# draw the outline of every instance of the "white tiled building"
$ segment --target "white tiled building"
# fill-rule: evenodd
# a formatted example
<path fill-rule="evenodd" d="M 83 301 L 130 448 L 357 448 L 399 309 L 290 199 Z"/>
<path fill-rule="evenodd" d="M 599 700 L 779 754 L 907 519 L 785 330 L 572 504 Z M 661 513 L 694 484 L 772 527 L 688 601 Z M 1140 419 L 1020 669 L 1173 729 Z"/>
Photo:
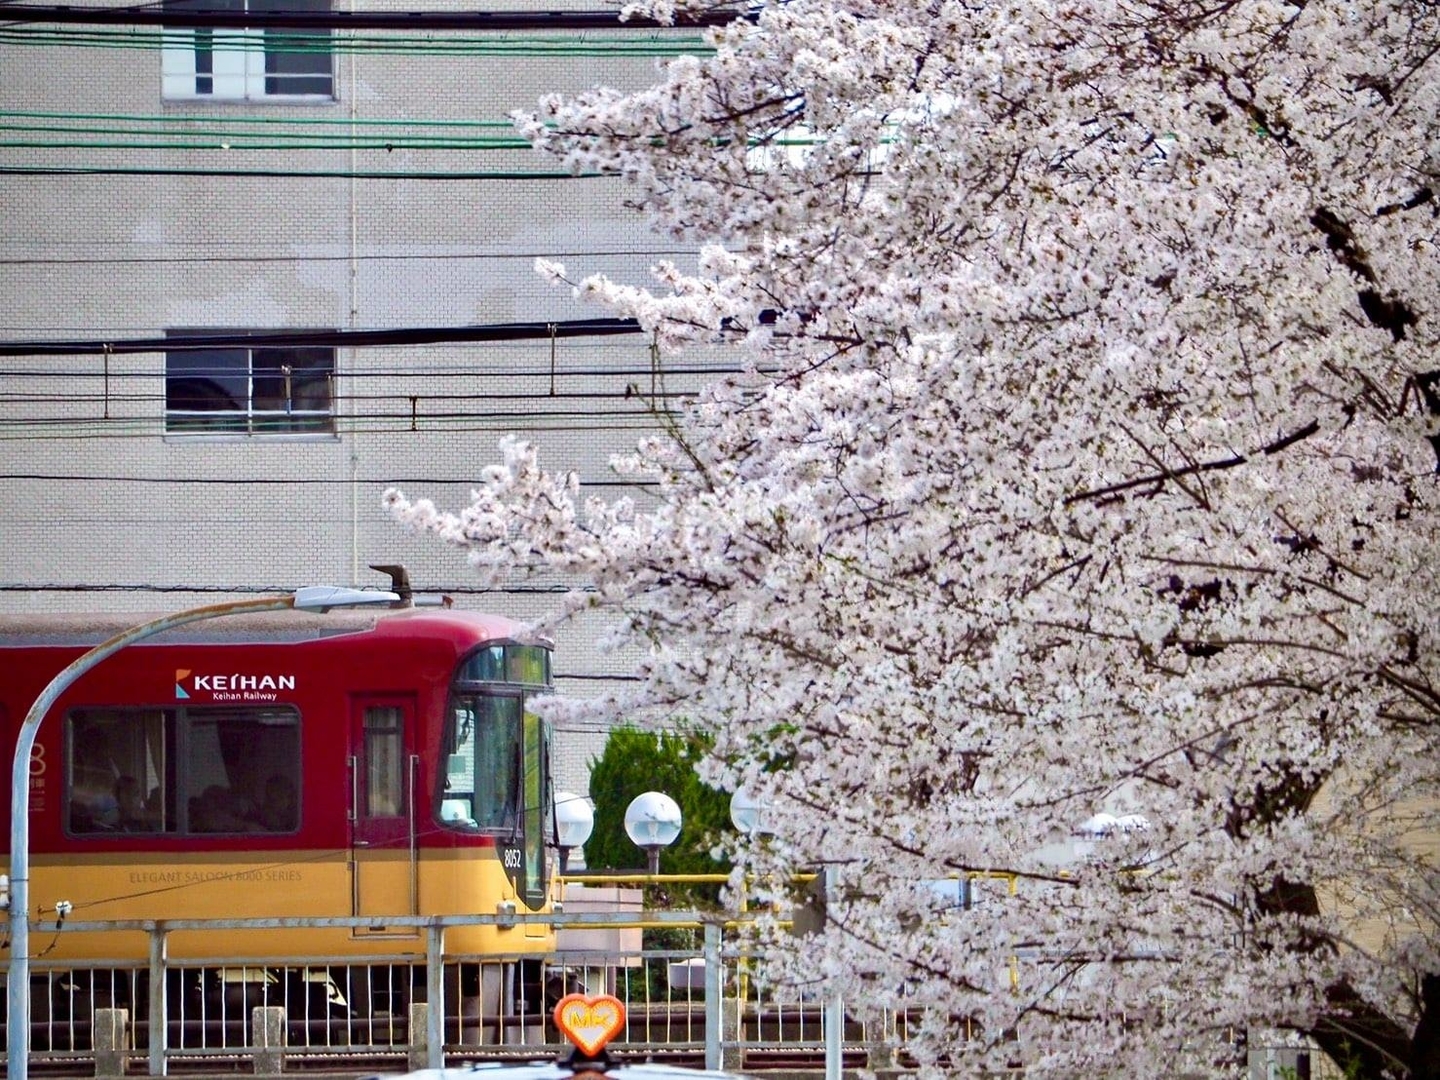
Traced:
<path fill-rule="evenodd" d="M 318 30 L 278 37 L 253 30 L 164 30 L 159 25 L 16 22 L 0 33 L 0 342 L 0 472 L 4 500 L 0 611 L 173 610 L 256 591 L 316 583 L 386 584 L 369 563 L 404 563 L 419 592 L 451 592 L 457 604 L 527 617 L 554 599 L 519 590 L 479 595 L 461 555 L 401 531 L 380 507 L 387 486 L 458 508 L 505 431 L 533 433 L 549 464 L 604 482 L 607 456 L 650 426 L 652 358 L 643 336 L 380 347 L 249 348 L 233 340 L 211 351 L 127 351 L 124 342 L 206 333 L 444 328 L 608 317 L 534 274 L 536 255 L 639 282 L 658 256 L 688 256 L 625 209 L 619 180 L 558 176 L 554 164 L 515 143 L 504 118 L 547 92 L 650 82 L 659 57 L 701 47 L 697 30 Z M 623 673 L 624 658 L 599 656 L 584 632 L 559 641 L 556 672 L 569 677 Z M 585 767 L 604 741 L 600 732 L 569 732 L 559 738 L 559 785 L 585 791 Z M 329 0 L 186 0 L 213 10 L 329 10 Z M 58 355 L 34 355 L 17 342 L 90 342 Z M 509 0 L 494 10 L 550 12 L 565 4 Z M 344 11 L 409 10 L 367 0 Z M 433 0 L 425 9 L 459 12 L 460 5 Z M 583 692 L 593 677 L 561 684 Z"/>

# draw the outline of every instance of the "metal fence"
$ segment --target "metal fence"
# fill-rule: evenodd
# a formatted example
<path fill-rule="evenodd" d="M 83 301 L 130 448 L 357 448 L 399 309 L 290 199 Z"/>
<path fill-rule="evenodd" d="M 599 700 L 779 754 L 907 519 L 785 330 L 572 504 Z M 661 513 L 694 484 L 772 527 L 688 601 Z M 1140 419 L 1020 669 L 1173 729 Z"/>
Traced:
<path fill-rule="evenodd" d="M 619 1056 L 753 1072 L 775 1067 L 823 1069 L 828 1080 L 849 1068 L 883 1069 L 904 1061 L 904 1018 L 888 1015 L 870 1026 L 845 1014 L 840 1002 L 777 995 L 750 978 L 746 959 L 723 925 L 694 912 L 568 913 L 554 916 L 480 915 L 386 920 L 391 929 L 413 927 L 417 951 L 410 954 L 291 957 L 282 964 L 243 955 L 197 960 L 168 958 L 168 937 L 178 931 L 204 931 L 242 942 L 246 930 L 367 926 L 369 919 L 190 920 L 167 922 L 37 924 L 37 933 L 78 934 L 121 929 L 149 935 L 149 961 L 50 961 L 42 955 L 31 960 L 31 1066 L 68 1075 L 166 1074 L 204 1068 L 272 1073 L 305 1069 L 401 1071 L 481 1060 L 528 1060 L 556 1056 L 564 1049 L 550 1015 L 557 1000 L 568 992 L 612 993 L 626 1003 L 626 1025 L 610 1047 Z M 516 925 L 523 922 L 551 923 L 560 930 L 561 947 L 545 955 L 451 955 L 445 951 L 445 930 L 458 925 Z M 1250 1049 L 1253 1080 L 1334 1075 L 1326 1058 L 1301 1050 Z M 663 929 L 690 943 L 663 949 L 641 947 L 641 929 Z"/>
<path fill-rule="evenodd" d="M 413 927 L 417 950 L 411 955 L 296 956 L 281 963 L 237 954 L 200 960 L 168 958 L 168 938 L 177 931 L 213 933 L 241 943 L 247 930 L 368 926 L 368 920 L 340 918 L 36 924 L 36 935 L 136 931 L 149 935 L 149 960 L 31 961 L 31 1063 L 166 1074 L 179 1064 L 283 1058 L 293 1066 L 322 1063 L 410 1069 L 484 1058 L 530 1060 L 563 1050 L 550 1014 L 561 995 L 577 991 L 613 993 L 627 1005 L 625 1029 L 611 1044 L 616 1053 L 716 1068 L 755 1065 L 758 1051 L 777 1058 L 818 1061 L 826 1049 L 826 1019 L 820 1002 L 776 1000 L 744 976 L 744 963 L 719 925 L 694 912 L 646 912 L 642 919 L 603 913 L 456 916 L 386 920 L 390 929 Z M 514 925 L 527 922 L 553 923 L 562 933 L 611 931 L 611 947 L 562 947 L 545 955 L 456 955 L 445 952 L 445 930 L 459 925 Z M 640 928 L 684 931 L 692 945 L 662 949 L 641 947 Z M 863 1027 L 852 1024 L 848 1034 L 863 1043 Z"/>

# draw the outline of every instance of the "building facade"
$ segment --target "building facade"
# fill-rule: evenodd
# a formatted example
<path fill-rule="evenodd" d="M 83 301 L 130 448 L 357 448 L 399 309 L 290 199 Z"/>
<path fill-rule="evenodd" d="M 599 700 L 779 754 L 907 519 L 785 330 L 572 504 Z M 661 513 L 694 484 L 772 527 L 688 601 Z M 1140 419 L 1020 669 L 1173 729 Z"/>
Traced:
<path fill-rule="evenodd" d="M 535 274 L 537 256 L 639 283 L 659 257 L 688 261 L 694 251 L 650 233 L 615 178 L 572 177 L 518 141 L 507 117 L 547 93 L 650 83 L 664 57 L 704 48 L 699 30 L 556 26 L 554 0 L 497 4 L 520 27 L 496 31 L 441 0 L 426 9 L 456 17 L 438 30 L 393 4 L 348 5 L 339 15 L 387 11 L 393 26 L 332 28 L 329 0 L 166 2 L 163 22 L 55 21 L 30 12 L 0 33 L 0 121 L 7 131 L 0 152 L 0 413 L 5 543 L 0 546 L 0 611 L 165 611 L 312 583 L 386 585 L 371 564 L 404 564 L 419 594 L 451 594 L 455 603 L 529 620 L 557 599 L 530 584 L 480 592 L 461 555 L 399 528 L 381 507 L 387 487 L 459 508 L 505 433 L 535 438 L 548 466 L 577 470 L 587 487 L 617 495 L 606 461 L 652 427 L 664 403 L 647 339 L 639 334 L 452 340 L 467 328 L 608 318 Z M 627 658 L 597 652 L 594 627 L 575 627 L 557 642 L 556 675 L 565 691 L 587 693 L 626 673 Z M 557 783 L 584 792 L 589 762 L 604 742 L 601 729 L 559 733 Z M 277 10 L 314 19 L 284 26 L 247 24 Z"/>

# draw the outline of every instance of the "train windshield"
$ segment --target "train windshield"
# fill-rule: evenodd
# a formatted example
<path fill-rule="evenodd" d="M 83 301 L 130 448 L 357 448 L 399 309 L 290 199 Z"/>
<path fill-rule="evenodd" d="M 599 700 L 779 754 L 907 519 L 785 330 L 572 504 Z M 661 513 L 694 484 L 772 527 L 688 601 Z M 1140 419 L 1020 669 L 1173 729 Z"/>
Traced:
<path fill-rule="evenodd" d="M 475 651 L 460 664 L 452 690 L 437 808 L 440 825 L 453 829 L 490 832 L 509 836 L 535 833 L 543 846 L 543 827 L 548 799 L 548 738 L 545 727 L 527 706 L 536 694 L 547 692 L 551 685 L 550 650 L 538 646 L 494 645 Z"/>

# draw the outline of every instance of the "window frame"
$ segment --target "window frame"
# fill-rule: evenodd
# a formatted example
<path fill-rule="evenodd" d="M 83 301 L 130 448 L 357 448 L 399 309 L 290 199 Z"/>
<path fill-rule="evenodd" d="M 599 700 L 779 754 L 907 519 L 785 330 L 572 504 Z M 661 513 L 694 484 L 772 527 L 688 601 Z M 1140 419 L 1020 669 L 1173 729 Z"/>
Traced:
<path fill-rule="evenodd" d="M 550 726 L 535 716 L 530 706 L 536 696 L 553 692 L 553 653 L 549 647 L 501 640 L 475 648 L 460 660 L 452 677 L 442 738 L 442 768 L 438 768 L 431 800 L 432 824 L 442 829 L 509 837 L 541 823 L 526 819 L 524 805 L 527 768 L 526 750 L 538 730 L 538 766 L 543 775 L 530 781 L 542 785 L 542 800 L 549 800 Z M 482 745 L 497 747 L 491 738 L 502 723 L 507 727 L 507 743 L 500 751 L 510 754 L 501 820 L 489 815 L 484 822 L 473 816 L 482 793 L 479 786 L 480 763 L 475 757 Z M 458 799 L 447 786 L 450 778 L 448 762 L 460 744 L 462 727 L 470 726 L 469 790 Z M 468 812 L 459 817 L 460 804 L 468 804 Z M 502 717 L 497 710 L 503 707 L 512 715 Z M 468 716 L 468 725 L 459 720 L 462 714 Z M 548 835 L 549 829 L 539 828 L 540 835 Z"/>
<path fill-rule="evenodd" d="M 164 101 L 217 102 L 327 103 L 337 101 L 334 31 L 328 28 L 267 29 L 186 27 L 166 26 L 161 48 L 161 96 Z M 287 0 L 284 7 L 276 7 L 273 0 L 206 0 L 198 6 L 190 0 L 163 0 L 164 8 L 177 11 L 218 9 L 244 13 L 266 10 L 292 10 L 305 0 Z M 325 40 L 325 70 L 286 72 L 275 58 L 301 56 L 321 50 L 310 48 L 283 48 L 288 44 L 300 45 L 308 39 Z M 285 92 L 271 86 L 323 79 L 329 87 L 322 91 Z M 310 0 L 310 8 L 318 12 L 334 11 L 333 0 Z"/>
<path fill-rule="evenodd" d="M 362 802 L 355 812 L 366 818 L 401 819 L 407 817 L 405 733 L 405 709 L 398 704 L 367 704 L 360 715 L 365 768 L 360 780 L 359 793 Z"/>
<path fill-rule="evenodd" d="M 227 345 L 166 348 L 164 363 L 164 434 L 167 439 L 192 440 L 242 439 L 330 441 L 338 437 L 335 405 L 338 350 L 331 346 L 279 346 L 262 343 L 251 345 Z M 223 388 L 226 383 L 244 383 L 242 408 L 188 408 L 172 406 L 172 399 L 183 396 L 178 385 L 188 378 L 197 384 L 210 383 Z M 206 355 L 217 359 L 224 354 L 243 354 L 244 370 L 228 374 L 218 366 L 204 379 L 197 378 L 193 368 L 187 369 L 176 362 L 180 358 L 196 359 Z M 197 338 L 244 337 L 261 331 L 186 330 L 167 330 L 166 338 L 180 344 Z M 263 353 L 290 353 L 299 359 L 321 360 L 313 368 L 296 373 L 282 363 L 266 364 L 256 360 Z M 304 393 L 297 393 L 296 380 L 310 386 L 323 385 L 325 408 L 296 408 L 295 400 L 305 401 Z M 283 381 L 287 390 L 278 398 L 257 389 L 257 382 Z M 278 418 L 310 420 L 309 426 L 294 428 L 271 426 Z M 280 399 L 284 406 L 266 409 L 256 403 Z M 200 400 L 200 392 L 192 388 L 190 400 Z"/>
<path fill-rule="evenodd" d="M 293 837 L 303 828 L 304 761 L 303 714 L 297 706 L 289 703 L 252 708 L 243 705 L 203 706 L 86 705 L 68 709 L 63 719 L 61 822 L 63 835 L 72 840 L 187 841 L 214 839 Z M 232 817 L 203 828 L 195 811 L 219 786 L 216 773 L 201 774 L 192 758 L 198 747 L 197 728 L 213 724 L 216 737 L 227 718 L 288 734 L 253 755 L 269 763 L 250 777 L 232 772 L 229 753 L 219 756 L 225 779 L 224 793 L 241 797 L 249 806 L 231 805 Z M 116 799 L 104 799 L 107 789 L 127 776 L 140 780 L 140 794 L 157 800 L 153 807 L 146 798 L 145 823 L 126 825 Z M 119 746 L 109 741 L 81 747 L 77 741 L 77 726 L 94 724 L 101 733 L 107 727 L 139 734 L 141 741 Z M 271 782 L 278 779 L 288 784 L 292 802 L 282 817 L 269 817 Z M 132 768 L 116 773 L 122 765 L 138 765 L 137 750 L 156 766 L 146 772 Z M 147 734 L 144 717 L 152 717 L 159 731 Z M 105 784 L 95 784 L 97 769 L 105 775 Z M 128 751 L 129 760 L 122 762 L 115 751 Z M 217 758 L 204 754 L 206 762 Z"/>

